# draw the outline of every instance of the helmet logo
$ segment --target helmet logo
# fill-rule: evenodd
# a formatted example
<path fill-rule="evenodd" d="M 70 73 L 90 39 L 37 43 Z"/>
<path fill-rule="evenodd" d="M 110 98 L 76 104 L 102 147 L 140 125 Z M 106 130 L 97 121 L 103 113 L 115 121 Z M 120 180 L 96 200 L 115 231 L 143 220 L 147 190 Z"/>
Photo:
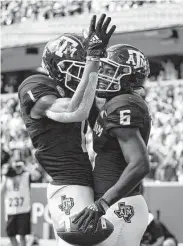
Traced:
<path fill-rule="evenodd" d="M 59 47 L 58 48 L 58 49 L 55 54 L 61 57 L 63 57 L 64 53 L 66 55 L 70 55 L 68 56 L 73 57 L 76 51 L 77 51 L 76 47 L 78 46 L 78 43 L 72 39 L 68 37 L 62 36 L 60 39 L 60 41 L 63 41 L 62 45 Z"/>
<path fill-rule="evenodd" d="M 125 62 L 128 64 L 133 65 L 135 69 L 137 69 L 141 67 L 144 67 L 146 65 L 146 61 L 144 56 L 141 52 L 134 50 L 128 50 L 129 56 L 128 60 Z"/>

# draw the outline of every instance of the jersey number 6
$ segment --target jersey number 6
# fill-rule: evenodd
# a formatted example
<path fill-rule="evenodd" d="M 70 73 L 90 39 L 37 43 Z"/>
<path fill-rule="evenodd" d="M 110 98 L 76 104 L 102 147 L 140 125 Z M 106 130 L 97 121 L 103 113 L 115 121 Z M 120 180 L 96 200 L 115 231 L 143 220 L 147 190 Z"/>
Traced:
<path fill-rule="evenodd" d="M 130 116 L 131 111 L 128 109 L 126 110 L 121 110 L 120 113 L 120 124 L 123 125 L 130 125 L 131 121 L 131 114 Z"/>

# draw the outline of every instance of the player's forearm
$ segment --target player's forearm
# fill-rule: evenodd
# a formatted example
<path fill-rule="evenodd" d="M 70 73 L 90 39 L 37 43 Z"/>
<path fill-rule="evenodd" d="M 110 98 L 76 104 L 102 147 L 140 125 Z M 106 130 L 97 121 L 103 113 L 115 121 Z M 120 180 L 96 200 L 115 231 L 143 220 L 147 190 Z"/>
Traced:
<path fill-rule="evenodd" d="M 107 202 L 109 205 L 110 206 L 112 205 L 119 200 L 129 194 L 129 192 L 133 190 L 148 173 L 149 171 L 149 163 L 148 159 L 144 159 L 146 160 L 139 160 L 138 162 L 134 163 L 129 163 L 120 177 L 116 184 L 112 187 L 105 193 L 103 197 Z"/>
<path fill-rule="evenodd" d="M 89 80 L 89 75 L 92 73 L 98 73 L 99 65 L 100 58 L 92 58 L 95 60 L 87 60 L 90 58 L 87 58 L 86 64 L 83 73 L 82 78 L 79 84 L 78 85 L 76 90 L 70 102 L 71 108 L 74 110 L 76 110 L 79 106 L 83 99 L 84 94 L 87 87 L 89 87 L 89 90 L 92 89 L 92 84 L 91 86 L 92 80 L 90 83 Z M 94 81 L 93 81 L 94 83 L 96 82 Z"/>
<path fill-rule="evenodd" d="M 54 112 L 50 110 L 47 111 L 47 116 L 53 120 L 64 123 L 73 122 L 80 122 L 87 119 L 94 100 L 95 93 L 98 79 L 98 73 L 92 70 L 87 76 L 88 81 L 88 85 L 85 90 L 82 100 L 78 108 L 73 112 Z"/>
<path fill-rule="evenodd" d="M 82 114 L 85 120 L 86 119 L 87 119 L 89 115 L 90 111 L 91 108 L 93 103 L 96 91 L 96 89 L 98 78 L 98 73 L 96 72 L 91 72 L 89 75 L 88 79 L 89 81 L 88 86 L 87 86 L 83 96 L 83 98 L 76 112 L 78 115 Z"/>

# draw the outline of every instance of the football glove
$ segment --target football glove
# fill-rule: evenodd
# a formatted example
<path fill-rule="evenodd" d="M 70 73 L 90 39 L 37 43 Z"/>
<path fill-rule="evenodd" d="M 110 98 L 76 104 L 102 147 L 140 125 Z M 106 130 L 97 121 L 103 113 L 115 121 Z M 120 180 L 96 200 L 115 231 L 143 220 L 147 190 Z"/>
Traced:
<path fill-rule="evenodd" d="M 104 22 L 106 15 L 104 14 L 102 14 L 96 25 L 96 15 L 93 16 L 90 23 L 89 31 L 88 36 L 85 40 L 84 43 L 86 47 L 87 55 L 87 56 L 102 57 L 104 56 L 109 40 L 117 27 L 114 24 L 107 33 L 107 29 L 111 20 L 110 16 L 109 18 L 108 16 L 105 22 Z"/>
<path fill-rule="evenodd" d="M 92 230 L 95 231 L 96 231 L 97 226 L 98 222 L 101 217 L 101 216 L 105 215 L 107 210 L 109 207 L 106 201 L 102 198 L 100 199 L 97 200 L 97 201 L 83 209 L 80 213 L 76 214 L 72 222 L 76 224 L 77 222 L 78 226 L 78 229 L 84 232 L 86 232 L 89 226 L 92 225 Z M 91 230 L 91 227 L 90 228 Z"/>

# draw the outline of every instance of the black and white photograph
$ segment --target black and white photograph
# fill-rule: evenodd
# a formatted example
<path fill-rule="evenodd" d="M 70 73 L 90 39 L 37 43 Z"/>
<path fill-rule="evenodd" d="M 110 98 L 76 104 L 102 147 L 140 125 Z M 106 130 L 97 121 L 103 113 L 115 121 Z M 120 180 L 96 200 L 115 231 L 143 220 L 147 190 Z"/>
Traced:
<path fill-rule="evenodd" d="M 0 114 L 1 128 L 1 164 L 0 175 L 1 207 L 0 246 L 183 246 L 183 0 L 1 0 L 0 28 L 1 38 L 1 109 Z"/>

